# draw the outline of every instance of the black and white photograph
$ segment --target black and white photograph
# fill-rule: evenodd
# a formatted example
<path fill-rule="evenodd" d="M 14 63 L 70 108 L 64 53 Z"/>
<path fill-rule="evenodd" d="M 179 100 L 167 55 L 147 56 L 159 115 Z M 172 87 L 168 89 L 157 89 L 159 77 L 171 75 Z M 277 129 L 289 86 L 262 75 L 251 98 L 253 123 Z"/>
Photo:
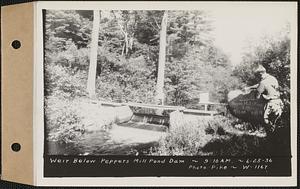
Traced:
<path fill-rule="evenodd" d="M 259 175 L 269 175 L 267 165 L 278 158 L 287 158 L 283 173 L 277 172 L 272 175 L 291 176 L 291 39 L 291 18 L 288 7 L 263 5 L 253 6 L 246 6 L 241 3 L 229 9 L 218 5 L 206 8 L 174 10 L 104 9 L 95 6 L 93 10 L 77 9 L 68 10 L 68 6 L 58 9 L 43 9 L 43 44 L 44 60 L 43 64 L 44 94 L 44 156 L 81 157 L 70 161 L 90 161 L 94 158 L 102 163 L 115 164 L 126 160 L 103 160 L 103 157 L 128 157 L 132 163 L 164 164 L 164 161 L 180 164 L 180 157 L 214 158 L 211 163 L 230 162 L 231 168 L 236 169 L 229 158 L 242 158 L 239 162 L 248 161 L 255 164 L 248 176 L 256 176 L 255 171 L 260 171 Z M 187 166 L 196 176 L 198 171 L 229 169 L 221 165 L 206 167 L 195 164 Z M 51 158 L 46 161 L 52 163 L 63 161 L 57 158 Z"/>

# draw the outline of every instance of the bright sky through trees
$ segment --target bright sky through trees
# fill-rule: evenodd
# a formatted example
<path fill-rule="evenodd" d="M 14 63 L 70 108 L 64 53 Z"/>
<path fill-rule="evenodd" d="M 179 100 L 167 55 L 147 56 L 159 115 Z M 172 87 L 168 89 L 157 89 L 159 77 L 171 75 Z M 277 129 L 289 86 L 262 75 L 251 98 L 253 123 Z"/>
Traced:
<path fill-rule="evenodd" d="M 229 55 L 232 62 L 235 65 L 240 63 L 243 51 L 247 46 L 255 44 L 258 40 L 264 36 L 269 35 L 273 35 L 281 31 L 293 17 L 293 13 L 290 8 L 293 4 L 288 5 L 288 4 L 275 3 L 261 4 L 238 3 L 236 4 L 232 4 L 229 6 L 215 6 L 210 12 L 211 16 L 213 16 L 213 25 L 215 28 L 215 41 L 216 45 L 220 47 L 225 53 Z"/>

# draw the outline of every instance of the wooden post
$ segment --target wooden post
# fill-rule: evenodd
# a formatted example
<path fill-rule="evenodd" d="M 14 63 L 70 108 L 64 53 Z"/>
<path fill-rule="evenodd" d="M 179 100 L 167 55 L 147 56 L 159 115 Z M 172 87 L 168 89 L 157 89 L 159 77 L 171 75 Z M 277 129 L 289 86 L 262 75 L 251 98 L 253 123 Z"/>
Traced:
<path fill-rule="evenodd" d="M 205 111 L 208 111 L 208 104 L 205 104 Z"/>
<path fill-rule="evenodd" d="M 93 19 L 93 26 L 91 43 L 91 47 L 90 60 L 88 76 L 87 87 L 87 91 L 89 95 L 91 98 L 95 97 L 95 92 L 96 78 L 97 60 L 98 42 L 99 35 L 100 21 L 100 11 L 98 10 L 94 10 Z"/>
<path fill-rule="evenodd" d="M 165 68 L 166 52 L 166 41 L 167 23 L 167 15 L 168 17 L 167 11 L 165 11 L 163 17 L 161 25 L 160 38 L 160 47 L 159 54 L 158 73 L 157 80 L 156 99 L 158 104 L 164 104 L 164 95 L 163 91 L 164 85 L 164 72 Z"/>

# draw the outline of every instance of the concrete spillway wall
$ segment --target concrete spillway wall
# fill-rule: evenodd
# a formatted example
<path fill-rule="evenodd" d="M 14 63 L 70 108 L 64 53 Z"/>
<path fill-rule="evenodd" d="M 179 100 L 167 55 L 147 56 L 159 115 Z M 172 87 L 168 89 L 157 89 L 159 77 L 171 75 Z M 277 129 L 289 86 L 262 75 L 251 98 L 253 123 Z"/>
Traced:
<path fill-rule="evenodd" d="M 218 112 L 214 111 L 195 110 L 191 109 L 186 109 L 182 107 L 168 106 L 151 105 L 137 104 L 139 103 L 128 105 L 116 103 L 110 103 L 106 102 L 101 105 L 108 108 L 109 107 L 114 109 L 115 117 L 115 123 L 121 123 L 132 122 L 144 124 L 149 124 L 168 127 L 168 128 L 177 127 L 183 124 L 194 124 L 200 120 L 206 120 L 211 119 L 211 117 L 218 114 Z"/>

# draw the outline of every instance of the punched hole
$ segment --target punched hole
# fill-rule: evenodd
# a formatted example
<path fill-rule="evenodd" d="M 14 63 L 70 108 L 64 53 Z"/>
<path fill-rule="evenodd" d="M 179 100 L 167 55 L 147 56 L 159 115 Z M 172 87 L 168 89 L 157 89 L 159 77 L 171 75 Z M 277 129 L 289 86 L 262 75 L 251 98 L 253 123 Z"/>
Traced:
<path fill-rule="evenodd" d="M 11 46 L 15 49 L 19 49 L 21 46 L 21 42 L 18 40 L 14 40 L 11 45 L 13 45 Z"/>
<path fill-rule="evenodd" d="M 11 145 L 11 149 L 15 152 L 16 152 L 20 151 L 21 147 L 22 146 L 18 143 L 14 143 Z"/>

